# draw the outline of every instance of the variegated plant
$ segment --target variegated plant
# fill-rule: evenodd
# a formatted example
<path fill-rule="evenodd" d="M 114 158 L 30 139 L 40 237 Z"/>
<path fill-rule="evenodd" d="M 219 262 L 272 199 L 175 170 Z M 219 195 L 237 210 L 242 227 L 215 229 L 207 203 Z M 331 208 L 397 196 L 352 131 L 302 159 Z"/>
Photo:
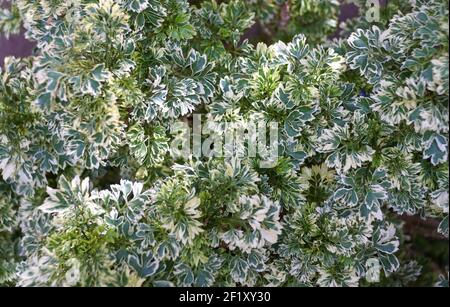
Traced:
<path fill-rule="evenodd" d="M 17 34 L 22 24 L 27 38 L 37 43 L 33 55 L 24 59 L 6 57 L 0 77 L 0 285 L 35 286 L 347 286 L 370 285 L 378 273 L 387 280 L 394 275 L 413 281 L 421 271 L 416 261 L 406 262 L 400 257 L 402 228 L 397 215 L 415 215 L 442 220 L 436 231 L 448 238 L 448 141 L 449 53 L 448 0 L 417 0 L 393 6 L 401 11 L 384 10 L 383 21 L 371 26 L 362 18 L 344 25 L 341 39 L 331 41 L 326 37 L 338 28 L 339 1 L 179 0 L 13 0 L 11 8 L 0 11 L 0 31 Z M 273 167 L 263 168 L 259 163 L 262 157 L 172 157 L 170 150 L 172 124 L 182 120 L 189 126 L 193 114 L 201 114 L 212 123 L 225 121 L 243 129 L 246 122 L 274 122 L 278 124 L 278 159 Z M 273 43 L 250 43 L 243 34 L 257 22 Z M 448 285 L 448 275 L 435 278 L 436 285 Z"/>

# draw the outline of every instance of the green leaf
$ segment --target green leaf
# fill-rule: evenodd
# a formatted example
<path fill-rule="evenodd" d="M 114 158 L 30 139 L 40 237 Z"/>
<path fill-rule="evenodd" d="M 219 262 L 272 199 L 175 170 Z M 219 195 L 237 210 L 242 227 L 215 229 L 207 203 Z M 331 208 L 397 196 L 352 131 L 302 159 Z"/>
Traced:
<path fill-rule="evenodd" d="M 155 274 L 159 266 L 159 262 L 158 260 L 154 258 L 153 253 L 149 252 L 147 252 L 147 253 L 139 255 L 130 254 L 127 259 L 127 263 L 137 272 L 140 277 L 145 278 L 151 276 Z"/>
<path fill-rule="evenodd" d="M 431 158 L 431 164 L 436 165 L 446 162 L 448 158 L 448 143 L 447 138 L 440 134 L 429 132 L 427 132 L 424 137 L 423 143 L 424 149 L 424 159 Z"/>
<path fill-rule="evenodd" d="M 449 216 L 447 215 L 440 223 L 438 227 L 438 232 L 448 238 L 449 236 Z"/>

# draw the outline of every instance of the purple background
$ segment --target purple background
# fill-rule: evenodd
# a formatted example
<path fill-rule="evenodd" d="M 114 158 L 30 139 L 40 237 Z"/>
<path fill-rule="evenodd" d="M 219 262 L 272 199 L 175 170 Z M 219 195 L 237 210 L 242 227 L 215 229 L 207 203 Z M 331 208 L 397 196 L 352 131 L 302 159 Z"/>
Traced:
<path fill-rule="evenodd" d="M 22 57 L 30 55 L 35 44 L 27 40 L 21 35 L 13 35 L 8 39 L 2 36 L 0 38 L 0 63 L 4 64 L 3 63 L 4 57 L 13 55 L 18 57 Z"/>

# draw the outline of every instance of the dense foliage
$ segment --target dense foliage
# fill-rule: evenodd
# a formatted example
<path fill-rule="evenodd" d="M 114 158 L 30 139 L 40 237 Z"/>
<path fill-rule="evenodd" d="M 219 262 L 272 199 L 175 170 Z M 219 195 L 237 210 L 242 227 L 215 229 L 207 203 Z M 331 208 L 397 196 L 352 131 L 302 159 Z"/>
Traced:
<path fill-rule="evenodd" d="M 35 54 L 26 58 L 6 58 L 0 76 L 0 285 L 35 286 L 343 286 L 371 285 L 380 267 L 383 282 L 401 285 L 416 279 L 421 272 L 418 262 L 401 259 L 402 224 L 399 215 L 418 215 L 441 220 L 437 232 L 448 238 L 448 143 L 449 51 L 448 0 L 390 1 L 389 7 L 381 7 L 380 21 L 369 23 L 363 16 L 342 25 L 340 39 L 330 40 L 328 36 L 338 30 L 339 0 L 232 0 L 228 1 L 146 0 L 17 0 L 0 13 L 0 31 L 17 34 L 22 24 L 27 38 L 36 42 Z M 242 128 L 249 122 L 278 122 L 278 158 L 272 168 L 261 167 L 262 156 L 203 157 L 170 155 L 173 123 L 180 121 L 192 126 L 192 114 L 201 114 L 216 132 L 223 121 Z M 259 27 L 263 44 L 244 39 L 249 28 Z M 446 273 L 432 281 L 438 285 L 449 285 Z M 355 1 L 364 13 L 365 1 Z"/>

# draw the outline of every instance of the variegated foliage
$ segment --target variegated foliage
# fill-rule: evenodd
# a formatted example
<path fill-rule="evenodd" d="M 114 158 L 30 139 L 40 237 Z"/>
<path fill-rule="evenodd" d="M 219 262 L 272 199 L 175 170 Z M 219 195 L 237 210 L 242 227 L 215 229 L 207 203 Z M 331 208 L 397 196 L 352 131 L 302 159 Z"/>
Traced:
<path fill-rule="evenodd" d="M 0 12 L 0 30 L 15 34 L 23 24 L 27 38 L 37 43 L 34 55 L 23 59 L 6 58 L 0 81 L 0 284 L 28 286 L 361 286 L 377 262 L 382 275 L 389 278 L 395 272 L 413 281 L 419 273 L 416 262 L 403 263 L 397 256 L 402 228 L 394 213 L 442 219 L 438 232 L 448 237 L 448 0 L 411 0 L 403 12 L 388 15 L 391 22 L 368 26 L 362 22 L 347 38 L 323 43 L 337 25 L 338 1 L 245 1 L 196 1 L 194 5 L 185 0 L 44 0 L 40 1 L 12 0 L 12 9 Z M 227 121 L 240 128 L 247 122 L 277 122 L 279 127 L 279 158 L 273 168 L 259 168 L 261 157 L 199 158 L 174 159 L 169 155 L 170 125 L 179 119 L 188 122 L 194 112 L 213 122 Z M 256 22 L 290 39 L 269 44 L 251 44 L 241 37 Z M 448 285 L 448 278 L 441 277 L 437 284 Z M 290 18 L 278 21 L 282 14 L 289 14 Z"/>

